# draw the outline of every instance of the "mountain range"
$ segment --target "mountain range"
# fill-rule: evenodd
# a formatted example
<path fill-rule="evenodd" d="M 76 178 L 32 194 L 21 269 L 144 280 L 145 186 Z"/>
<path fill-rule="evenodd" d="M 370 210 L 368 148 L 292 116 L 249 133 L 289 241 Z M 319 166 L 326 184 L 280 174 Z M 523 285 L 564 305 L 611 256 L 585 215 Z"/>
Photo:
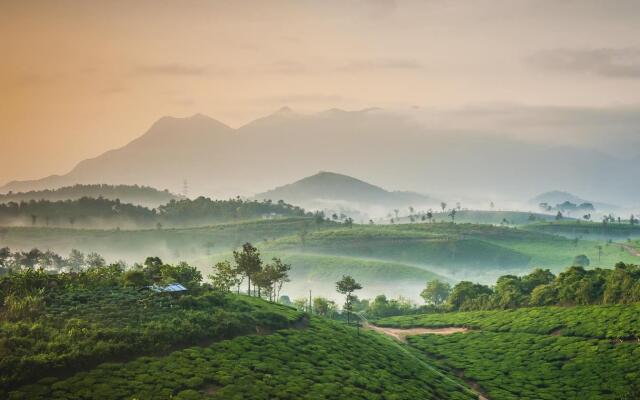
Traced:
<path fill-rule="evenodd" d="M 640 189 L 635 179 L 640 173 L 640 163 L 583 147 L 524 142 L 514 137 L 431 128 L 406 116 L 379 109 L 348 111 L 334 109 L 304 116 L 284 107 L 276 112 L 235 129 L 202 114 L 184 118 L 164 117 L 154 123 L 146 133 L 124 146 L 80 162 L 68 173 L 30 181 L 13 181 L 0 188 L 1 192 L 49 189 L 76 184 L 102 183 L 147 185 L 181 193 L 186 179 L 190 196 L 201 195 L 220 197 L 241 195 L 251 196 L 327 169 L 373 181 L 391 190 L 404 189 L 436 195 L 446 201 L 455 195 L 504 197 L 525 200 L 553 186 L 616 204 L 637 205 Z"/>

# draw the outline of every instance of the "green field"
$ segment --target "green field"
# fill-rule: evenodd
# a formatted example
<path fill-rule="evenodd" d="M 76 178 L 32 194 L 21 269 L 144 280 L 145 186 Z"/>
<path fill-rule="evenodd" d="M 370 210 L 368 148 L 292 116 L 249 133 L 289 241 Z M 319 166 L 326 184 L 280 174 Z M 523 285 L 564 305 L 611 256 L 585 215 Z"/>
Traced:
<path fill-rule="evenodd" d="M 552 221 L 555 217 L 554 215 L 517 211 L 500 211 L 478 210 L 460 210 L 456 212 L 455 219 L 455 223 L 487 224 L 498 225 L 502 224 L 509 225 L 525 225 L 535 223 L 541 221 Z M 437 221 L 443 221 L 450 222 L 451 218 L 448 212 L 435 212 L 433 218 Z"/>
<path fill-rule="evenodd" d="M 464 377 L 468 382 L 476 384 L 492 399 L 636 399 L 640 394 L 640 365 L 637 361 L 640 354 L 640 305 L 572 307 L 571 308 L 547 307 L 501 311 L 466 312 L 385 318 L 378 321 L 378 325 L 398 327 L 429 327 L 464 326 L 474 329 L 467 333 L 460 333 L 447 336 L 429 335 L 408 337 L 409 345 L 421 351 L 443 368 Z"/>
<path fill-rule="evenodd" d="M 455 279 L 460 277 L 455 273 L 491 271 L 494 277 L 506 271 L 524 271 L 537 267 L 561 270 L 570 265 L 577 254 L 586 254 L 594 265 L 612 265 L 619 261 L 634 263 L 640 259 L 614 243 L 585 240 L 574 240 L 559 236 L 521 229 L 488 225 L 437 223 L 375 226 L 363 225 L 351 228 L 329 229 L 310 233 L 305 239 L 304 246 L 298 236 L 288 236 L 264 244 L 264 249 L 271 251 L 302 251 L 387 260 L 422 266 L 437 272 L 444 270 Z M 596 246 L 602 246 L 601 254 Z"/>
<path fill-rule="evenodd" d="M 527 226 L 526 229 L 533 230 L 538 232 L 561 235 L 570 238 L 580 237 L 592 240 L 624 240 L 628 238 L 636 238 L 640 237 L 640 225 L 631 225 L 628 221 L 620 223 L 616 222 L 612 222 L 604 224 L 601 222 L 574 221 L 555 221 L 543 223 L 538 223 Z"/>
<path fill-rule="evenodd" d="M 36 247 L 42 249 L 50 249 L 65 255 L 73 248 L 86 252 L 96 251 L 109 259 L 116 260 L 121 259 L 132 262 L 141 260 L 150 255 L 158 256 L 167 260 L 186 260 L 201 257 L 208 254 L 232 249 L 248 241 L 256 244 L 289 235 L 294 235 L 303 230 L 312 232 L 321 229 L 329 229 L 336 224 L 328 222 L 316 224 L 312 218 L 284 218 L 278 219 L 264 220 L 190 228 L 133 230 L 106 230 L 51 228 L 0 228 L 0 245 L 27 250 Z"/>

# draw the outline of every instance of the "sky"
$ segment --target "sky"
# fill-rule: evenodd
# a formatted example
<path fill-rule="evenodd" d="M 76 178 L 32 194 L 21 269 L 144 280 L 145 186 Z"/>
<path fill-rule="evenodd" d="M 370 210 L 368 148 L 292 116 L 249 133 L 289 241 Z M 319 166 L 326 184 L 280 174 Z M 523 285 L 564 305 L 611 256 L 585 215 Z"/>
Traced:
<path fill-rule="evenodd" d="M 456 125 L 455 115 L 474 116 L 460 123 L 468 128 L 512 130 L 524 138 L 588 143 L 594 146 L 606 145 L 633 158 L 633 144 L 637 143 L 640 102 L 640 2 L 631 0 L 561 0 L 394 1 L 389 0 L 259 1 L 56 1 L 4 0 L 0 4 L 0 184 L 15 179 L 29 179 L 68 172 L 77 162 L 123 145 L 141 135 L 155 121 L 164 115 L 185 116 L 203 112 L 235 128 L 284 106 L 308 113 L 336 107 L 350 110 L 371 107 L 402 110 L 429 110 L 428 124 L 434 115 L 447 115 L 446 126 Z M 629 141 L 611 143 L 608 133 L 617 130 Z"/>

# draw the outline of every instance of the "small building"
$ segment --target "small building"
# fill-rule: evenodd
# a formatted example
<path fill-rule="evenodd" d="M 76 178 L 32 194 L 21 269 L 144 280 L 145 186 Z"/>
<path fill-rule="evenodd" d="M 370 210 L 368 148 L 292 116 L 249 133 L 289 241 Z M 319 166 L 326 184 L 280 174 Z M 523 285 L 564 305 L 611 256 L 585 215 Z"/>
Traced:
<path fill-rule="evenodd" d="M 156 284 L 149 286 L 145 286 L 144 289 L 147 289 L 157 293 L 177 293 L 186 292 L 188 289 L 179 283 L 174 283 L 167 285 L 160 285 Z"/>

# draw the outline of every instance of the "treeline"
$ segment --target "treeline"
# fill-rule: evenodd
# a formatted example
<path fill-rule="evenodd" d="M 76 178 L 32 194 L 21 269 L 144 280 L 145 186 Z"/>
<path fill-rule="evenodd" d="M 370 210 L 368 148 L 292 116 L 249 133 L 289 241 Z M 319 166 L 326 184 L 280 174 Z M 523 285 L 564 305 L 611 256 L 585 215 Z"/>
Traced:
<path fill-rule="evenodd" d="M 453 311 L 485 310 L 557 305 L 562 306 L 616 304 L 626 304 L 640 302 L 640 266 L 631 264 L 619 263 L 612 269 L 597 268 L 588 270 L 581 266 L 573 266 L 556 276 L 548 270 L 536 269 L 530 274 L 522 276 L 508 275 L 501 276 L 493 287 L 467 281 L 462 281 L 452 287 L 445 283 L 436 280 L 428 283 L 426 288 L 422 293 L 425 302 L 436 310 Z"/>
<path fill-rule="evenodd" d="M 224 200 L 214 200 L 203 197 L 199 197 L 193 200 L 185 199 L 177 201 L 173 200 L 168 203 L 157 208 L 157 212 L 161 221 L 174 225 L 189 225 L 203 223 L 228 222 L 259 218 L 267 218 L 279 216 L 302 216 L 311 215 L 301 208 L 281 201 L 274 203 L 270 200 L 258 201 L 243 200 L 239 198 Z"/>
<path fill-rule="evenodd" d="M 136 263 L 132 266 L 128 266 L 123 262 L 107 263 L 100 254 L 93 252 L 86 255 L 78 250 L 73 249 L 66 258 L 54 252 L 35 249 L 25 252 L 20 251 L 12 252 L 6 247 L 0 249 L 0 300 L 5 299 L 6 294 L 23 295 L 36 293 L 41 290 L 50 290 L 75 284 L 85 287 L 121 286 L 142 287 L 157 284 L 179 283 L 190 289 L 194 289 L 201 285 L 203 278 L 198 269 L 183 262 L 174 265 L 165 263 L 159 257 L 148 257 L 143 264 Z"/>
<path fill-rule="evenodd" d="M 113 200 L 118 199 L 122 202 L 154 207 L 181 198 L 167 190 L 159 190 L 149 186 L 129 185 L 85 184 L 78 184 L 76 185 L 63 187 L 56 189 L 37 190 L 24 192 L 10 192 L 6 194 L 0 194 L 0 203 L 13 202 L 19 203 L 34 200 L 41 200 L 58 201 L 79 199 L 83 197 L 98 198 L 102 197 Z"/>
<path fill-rule="evenodd" d="M 83 197 L 75 200 L 52 201 L 46 200 L 33 200 L 0 204 L 0 225 L 59 227 L 144 227 L 161 229 L 164 225 L 175 226 L 191 226 L 284 216 L 312 216 L 301 208 L 281 202 L 275 203 L 268 201 L 246 201 L 241 199 L 217 200 L 201 197 L 194 199 L 172 200 L 166 204 L 154 209 L 122 202 L 118 199 L 95 198 Z"/>
<path fill-rule="evenodd" d="M 213 273 L 209 277 L 215 290 L 223 292 L 230 292 L 232 288 L 236 288 L 238 294 L 240 292 L 240 288 L 245 278 L 247 282 L 247 294 L 260 297 L 265 297 L 270 301 L 275 301 L 280 298 L 280 294 L 283 284 L 290 281 L 288 273 L 292 265 L 283 263 L 280 258 L 273 258 L 270 263 L 265 264 L 261 258 L 259 251 L 250 243 L 245 243 L 240 251 L 233 251 L 234 265 L 226 260 L 215 264 Z"/>

